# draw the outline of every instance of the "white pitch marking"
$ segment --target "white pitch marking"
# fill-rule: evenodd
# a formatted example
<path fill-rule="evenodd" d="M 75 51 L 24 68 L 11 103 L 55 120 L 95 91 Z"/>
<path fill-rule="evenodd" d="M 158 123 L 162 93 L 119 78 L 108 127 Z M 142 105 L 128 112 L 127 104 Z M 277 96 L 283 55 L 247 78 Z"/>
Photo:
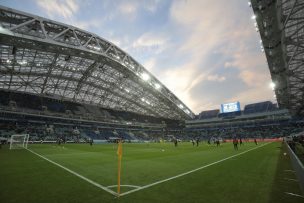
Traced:
<path fill-rule="evenodd" d="M 284 178 L 286 180 L 298 182 L 298 180 L 296 179 Z"/>
<path fill-rule="evenodd" d="M 119 185 L 122 187 L 130 187 L 135 188 L 139 188 L 142 186 L 128 185 Z M 107 186 L 107 188 L 114 188 L 118 186 L 116 185 L 110 185 L 112 186 Z"/>
<path fill-rule="evenodd" d="M 283 170 L 286 172 L 293 172 L 294 173 L 296 171 L 292 170 Z"/>
<path fill-rule="evenodd" d="M 117 196 L 118 194 L 115 192 L 111 190 L 104 186 L 100 185 L 100 184 L 93 181 L 81 175 L 76 172 L 69 169 L 51 160 L 33 151 L 29 149 L 27 149 L 27 150 L 43 159 L 63 169 L 80 178 L 84 180 L 101 189 L 107 192 L 108 192 L 113 195 Z"/>
<path fill-rule="evenodd" d="M 288 192 L 285 192 L 285 194 L 286 194 L 299 197 L 304 198 L 304 196 L 301 195 Z"/>
<path fill-rule="evenodd" d="M 229 157 L 219 160 L 203 166 L 178 175 L 162 180 L 146 185 L 126 192 L 120 194 L 120 196 L 123 196 L 134 192 L 148 188 L 158 184 L 184 176 L 197 171 L 208 167 L 219 163 L 232 158 L 235 157 L 239 156 L 253 150 L 257 149 L 266 145 L 270 144 L 271 143 L 268 143 L 261 145 L 257 147 L 250 149 L 235 155 L 233 155 Z"/>

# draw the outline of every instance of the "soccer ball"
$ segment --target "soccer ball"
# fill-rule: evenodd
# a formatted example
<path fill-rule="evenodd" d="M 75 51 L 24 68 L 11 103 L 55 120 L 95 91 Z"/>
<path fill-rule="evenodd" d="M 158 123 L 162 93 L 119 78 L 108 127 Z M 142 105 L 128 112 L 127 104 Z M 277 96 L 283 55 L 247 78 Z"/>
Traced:
<path fill-rule="evenodd" d="M 162 149 L 162 153 L 163 152 L 166 150 Z"/>
<path fill-rule="evenodd" d="M 286 154 L 288 153 L 284 153 L 284 156 L 288 155 Z"/>

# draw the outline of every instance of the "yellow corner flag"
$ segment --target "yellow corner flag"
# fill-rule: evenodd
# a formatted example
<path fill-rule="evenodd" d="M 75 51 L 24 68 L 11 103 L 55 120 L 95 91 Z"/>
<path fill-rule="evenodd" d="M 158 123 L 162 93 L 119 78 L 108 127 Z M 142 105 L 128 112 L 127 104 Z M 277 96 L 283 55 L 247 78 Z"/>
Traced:
<path fill-rule="evenodd" d="M 120 193 L 120 181 L 121 167 L 122 151 L 122 140 L 119 140 L 118 145 L 117 153 L 118 157 L 118 177 L 117 192 L 119 196 Z"/>

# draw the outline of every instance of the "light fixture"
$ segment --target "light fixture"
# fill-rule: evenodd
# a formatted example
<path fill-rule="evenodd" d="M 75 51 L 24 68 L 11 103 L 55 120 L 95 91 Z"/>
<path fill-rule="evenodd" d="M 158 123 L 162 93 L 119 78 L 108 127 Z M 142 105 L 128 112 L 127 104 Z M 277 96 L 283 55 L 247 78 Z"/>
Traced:
<path fill-rule="evenodd" d="M 275 90 L 276 84 L 273 82 L 270 83 L 270 88 L 273 90 Z"/>
<path fill-rule="evenodd" d="M 150 76 L 146 73 L 142 73 L 141 76 L 144 81 L 148 81 L 150 78 Z"/>
<path fill-rule="evenodd" d="M 156 89 L 160 89 L 161 85 L 160 87 L 160 84 L 156 83 L 154 84 Z"/>

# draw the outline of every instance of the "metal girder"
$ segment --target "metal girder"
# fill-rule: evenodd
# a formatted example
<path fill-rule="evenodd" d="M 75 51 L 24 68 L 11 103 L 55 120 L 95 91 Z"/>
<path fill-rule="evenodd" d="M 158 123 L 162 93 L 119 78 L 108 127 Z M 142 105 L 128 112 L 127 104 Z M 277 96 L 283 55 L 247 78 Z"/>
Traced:
<path fill-rule="evenodd" d="M 257 24 L 262 40 L 262 48 L 265 52 L 267 59 L 272 79 L 276 85 L 275 90 L 279 106 L 284 108 L 288 108 L 293 115 L 304 116 L 304 93 L 303 89 L 304 83 L 304 7 L 304 0 L 251 0 L 251 4 L 256 17 Z"/>
<path fill-rule="evenodd" d="M 39 94 L 45 94 L 59 96 L 63 99 L 73 99 L 78 102 L 83 102 L 98 105 L 107 108 L 113 108 L 153 116 L 176 119 L 187 119 L 194 116 L 191 110 L 184 104 L 141 65 L 130 56 L 112 43 L 96 35 L 74 27 L 19 11 L 0 6 L 0 59 L 1 66 L 0 71 L 1 75 L 0 88 L 32 92 Z M 148 80 L 144 81 L 141 74 L 147 74 L 150 76 Z"/>

